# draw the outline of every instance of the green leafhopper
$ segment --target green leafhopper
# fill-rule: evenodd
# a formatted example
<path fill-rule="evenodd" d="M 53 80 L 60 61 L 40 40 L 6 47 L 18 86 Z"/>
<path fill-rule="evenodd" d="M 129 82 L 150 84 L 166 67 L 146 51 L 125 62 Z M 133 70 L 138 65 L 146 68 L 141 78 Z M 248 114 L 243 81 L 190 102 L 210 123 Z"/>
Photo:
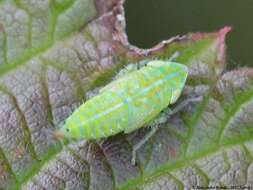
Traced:
<path fill-rule="evenodd" d="M 94 139 L 96 140 L 114 135 L 120 133 L 120 132 L 129 133 L 139 128 L 144 126 L 153 119 L 164 109 L 169 105 L 175 103 L 183 90 L 188 73 L 188 68 L 184 65 L 179 63 L 168 61 L 155 60 L 149 62 L 140 69 L 124 75 L 124 76 L 110 83 L 101 90 L 99 94 L 87 101 L 74 111 L 74 113 L 68 117 L 64 125 L 57 133 L 59 135 L 69 139 L 83 139 L 87 140 Z"/>

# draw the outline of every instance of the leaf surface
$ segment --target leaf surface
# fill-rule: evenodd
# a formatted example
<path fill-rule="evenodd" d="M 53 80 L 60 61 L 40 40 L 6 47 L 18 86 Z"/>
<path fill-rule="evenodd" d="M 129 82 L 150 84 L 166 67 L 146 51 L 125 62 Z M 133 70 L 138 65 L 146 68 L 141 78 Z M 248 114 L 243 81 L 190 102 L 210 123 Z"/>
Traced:
<path fill-rule="evenodd" d="M 210 33 L 198 33 L 175 37 L 163 42 L 148 50 L 140 49 L 129 44 L 125 32 L 125 22 L 122 1 L 112 0 L 62 0 L 46 1 L 21 0 L 11 1 L 0 1 L 0 167 L 0 187 L 4 189 L 107 189 L 176 189 L 189 188 L 195 185 L 219 184 L 223 185 L 238 184 L 253 184 L 252 153 L 252 132 L 253 121 L 251 117 L 253 110 L 252 98 L 253 92 L 252 84 L 253 70 L 244 69 L 223 73 L 225 65 L 225 36 L 230 29 L 226 27 L 218 32 Z M 131 165 L 131 149 L 150 129 L 146 127 L 128 135 L 121 134 L 98 142 L 85 142 L 71 143 L 63 147 L 59 141 L 51 135 L 77 107 L 85 101 L 87 92 L 97 87 L 106 85 L 125 64 L 135 63 L 143 59 L 168 59 L 177 50 L 180 54 L 177 61 L 187 65 L 191 71 L 181 100 L 196 96 L 203 96 L 203 101 L 191 104 L 179 113 L 168 119 L 167 123 L 159 128 L 158 132 L 137 153 L 137 165 Z"/>

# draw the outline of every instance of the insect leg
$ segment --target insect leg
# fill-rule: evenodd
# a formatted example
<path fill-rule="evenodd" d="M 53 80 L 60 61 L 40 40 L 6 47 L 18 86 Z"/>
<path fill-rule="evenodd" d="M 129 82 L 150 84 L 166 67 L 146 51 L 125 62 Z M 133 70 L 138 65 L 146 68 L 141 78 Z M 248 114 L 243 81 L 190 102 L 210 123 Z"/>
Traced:
<path fill-rule="evenodd" d="M 162 112 L 166 113 L 166 115 L 170 116 L 175 114 L 182 110 L 185 107 L 191 103 L 198 102 L 202 101 L 203 97 L 201 96 L 197 96 L 199 97 L 195 97 L 187 99 L 181 102 L 174 108 L 173 109 L 167 108 Z"/>
<path fill-rule="evenodd" d="M 141 148 L 141 146 L 142 146 L 155 134 L 159 127 L 159 125 L 154 125 L 156 126 L 152 126 L 151 131 L 148 132 L 138 143 L 134 145 L 132 151 L 132 155 L 131 164 L 134 165 L 135 165 L 136 161 L 136 154 L 137 150 Z"/>
<path fill-rule="evenodd" d="M 94 89 L 87 92 L 86 93 L 86 100 L 88 100 L 94 97 L 99 94 L 99 93 L 102 88 L 100 87 L 98 87 Z M 86 101 L 84 100 L 83 100 L 82 104 Z"/>
<path fill-rule="evenodd" d="M 147 63 L 151 60 L 142 60 L 137 63 L 134 63 L 126 65 L 123 69 L 120 70 L 114 78 L 115 79 L 121 78 L 121 77 L 134 71 L 138 70 L 147 65 Z"/>
<path fill-rule="evenodd" d="M 153 120 L 152 120 L 150 124 L 147 124 L 151 127 L 151 131 L 148 132 L 138 143 L 134 145 L 132 151 L 132 155 L 131 164 L 135 165 L 136 161 L 136 154 L 137 150 L 141 148 L 156 132 L 159 128 L 160 125 L 161 127 L 161 124 L 166 123 L 169 118 L 180 111 L 190 103 L 202 101 L 202 96 L 197 96 L 199 97 L 190 98 L 185 100 L 180 103 L 173 109 L 167 108 Z"/>

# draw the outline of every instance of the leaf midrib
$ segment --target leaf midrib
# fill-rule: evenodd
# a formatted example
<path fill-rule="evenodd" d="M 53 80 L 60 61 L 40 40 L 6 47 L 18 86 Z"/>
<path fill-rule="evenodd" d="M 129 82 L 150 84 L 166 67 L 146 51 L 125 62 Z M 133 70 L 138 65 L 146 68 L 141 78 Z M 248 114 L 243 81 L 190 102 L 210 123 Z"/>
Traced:
<path fill-rule="evenodd" d="M 252 102 L 253 96 L 253 88 L 252 90 L 248 92 L 245 94 L 241 94 L 239 98 L 235 99 L 238 101 L 235 101 L 231 109 L 231 105 L 228 107 L 226 108 L 229 110 L 226 114 L 226 116 L 222 123 L 221 124 L 220 131 L 217 138 L 218 144 L 221 144 L 223 134 L 224 134 L 226 128 L 229 124 L 232 119 L 240 112 L 240 108 Z M 225 108 L 224 108 L 225 110 L 227 109 Z"/>

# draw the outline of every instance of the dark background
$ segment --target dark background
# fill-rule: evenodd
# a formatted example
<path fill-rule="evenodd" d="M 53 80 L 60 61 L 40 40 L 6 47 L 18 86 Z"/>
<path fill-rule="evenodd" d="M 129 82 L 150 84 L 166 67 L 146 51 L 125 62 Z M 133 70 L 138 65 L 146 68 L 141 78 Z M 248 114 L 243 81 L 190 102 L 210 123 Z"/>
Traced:
<path fill-rule="evenodd" d="M 170 37 L 180 34 L 184 34 L 190 32 L 208 32 L 215 31 L 226 25 L 229 25 L 233 27 L 233 31 L 229 35 L 227 39 L 228 51 L 228 67 L 253 66 L 253 49 L 252 45 L 253 41 L 253 0 L 184 0 L 125 0 L 125 6 L 128 38 L 131 43 L 142 48 L 149 48 L 161 41 Z"/>

